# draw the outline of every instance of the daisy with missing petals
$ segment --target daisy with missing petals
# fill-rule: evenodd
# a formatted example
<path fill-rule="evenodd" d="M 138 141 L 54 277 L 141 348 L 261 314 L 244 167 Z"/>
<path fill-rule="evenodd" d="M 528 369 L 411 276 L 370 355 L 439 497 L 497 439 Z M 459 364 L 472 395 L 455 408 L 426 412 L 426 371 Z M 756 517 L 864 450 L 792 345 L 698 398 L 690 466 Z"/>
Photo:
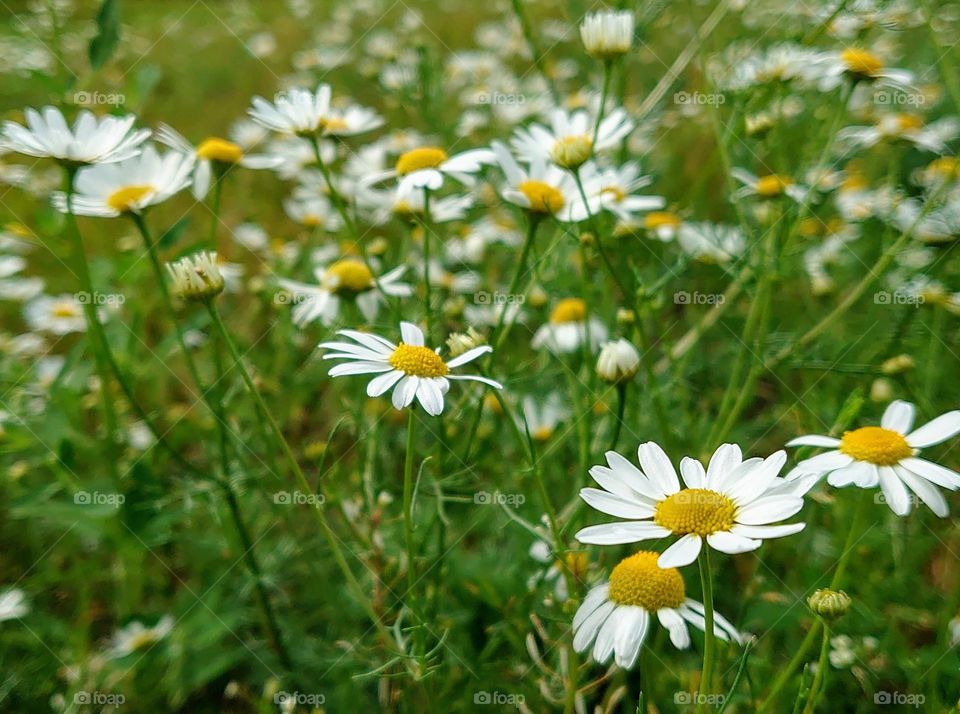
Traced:
<path fill-rule="evenodd" d="M 120 162 L 93 166 L 82 169 L 77 173 L 74 195 L 69 208 L 75 214 L 88 216 L 109 217 L 142 213 L 149 207 L 162 202 L 189 185 L 194 163 L 193 157 L 169 150 L 163 157 L 150 145 L 139 155 Z M 67 197 L 62 191 L 52 195 L 53 205 L 61 212 L 68 212 Z"/>
<path fill-rule="evenodd" d="M 376 278 L 363 260 L 353 257 L 345 257 L 329 265 L 316 268 L 315 275 L 319 284 L 311 285 L 283 279 L 279 284 L 294 296 L 293 320 L 296 325 L 302 326 L 318 320 L 327 327 L 337 319 L 342 299 L 354 299 L 365 320 L 374 321 L 385 296 L 407 297 L 413 294 L 413 287 L 399 281 L 407 267 L 402 265 Z"/>
<path fill-rule="evenodd" d="M 734 168 L 731 173 L 739 181 L 745 185 L 735 193 L 739 197 L 755 197 L 763 199 L 771 199 L 778 198 L 784 195 L 798 202 L 802 201 L 806 192 L 804 188 L 794 183 L 790 177 L 776 174 L 771 174 L 759 177 L 741 168 Z"/>
<path fill-rule="evenodd" d="M 960 473 L 918 457 L 920 449 L 940 443 L 960 433 L 960 409 L 942 415 L 914 430 L 915 406 L 907 402 L 896 400 L 889 405 L 882 416 L 880 426 L 868 426 L 845 432 L 840 439 L 827 436 L 809 435 L 791 440 L 786 446 L 804 446 L 827 447 L 831 450 L 800 462 L 786 477 L 794 479 L 809 475 L 819 479 L 826 475 L 828 483 L 835 487 L 854 485 L 864 488 L 880 487 L 889 506 L 899 516 L 907 515 L 912 507 L 908 488 L 940 518 L 948 515 L 948 505 L 936 485 L 951 490 L 960 489 Z"/>
<path fill-rule="evenodd" d="M 0 137 L 0 147 L 30 156 L 55 159 L 68 166 L 75 166 L 122 161 L 140 153 L 142 143 L 148 139 L 151 132 L 147 129 L 133 130 L 135 118 L 132 114 L 125 117 L 106 116 L 98 118 L 85 109 L 79 113 L 71 130 L 60 110 L 48 105 L 39 112 L 31 108 L 25 109 L 26 127 L 11 121 L 5 122 Z"/>
<path fill-rule="evenodd" d="M 193 196 L 199 200 L 205 197 L 210 187 L 213 175 L 220 176 L 231 167 L 237 165 L 251 169 L 273 169 L 283 164 L 283 157 L 247 154 L 239 145 L 228 140 L 216 137 L 210 137 L 201 142 L 197 147 L 193 147 L 182 135 L 166 124 L 160 124 L 156 136 L 156 140 L 185 155 L 194 157 L 196 161 L 192 188 Z"/>
<path fill-rule="evenodd" d="M 442 147 L 432 146 L 423 146 L 401 153 L 393 169 L 376 172 L 367 176 L 363 183 L 368 186 L 398 177 L 398 194 L 403 195 L 414 189 L 439 190 L 442 186 L 446 174 L 466 185 L 471 185 L 473 181 L 471 174 L 477 173 L 486 165 L 494 162 L 493 152 L 488 149 L 472 149 L 450 157 Z"/>
<path fill-rule="evenodd" d="M 534 335 L 532 345 L 534 349 L 545 349 L 558 353 L 571 353 L 577 351 L 583 343 L 589 341 L 590 350 L 594 349 L 602 342 L 606 341 L 608 334 L 606 327 L 599 320 L 588 315 L 586 303 L 580 298 L 564 298 L 558 302 L 550 314 L 548 323 L 540 327 Z"/>
<path fill-rule="evenodd" d="M 573 619 L 574 649 L 581 653 L 592 647 L 592 658 L 603 665 L 613 655 L 617 665 L 625 669 L 633 668 L 654 617 L 668 630 L 672 644 L 680 650 L 690 646 L 688 623 L 705 632 L 706 627 L 704 605 L 686 596 L 684 580 L 676 567 L 661 568 L 658 564 L 658 553 L 650 551 L 640 551 L 620 562 L 612 571 L 608 581 L 589 590 Z M 742 643 L 741 635 L 725 618 L 714 612 L 714 635 L 721 640 Z"/>
<path fill-rule="evenodd" d="M 683 487 L 668 457 L 656 443 L 646 442 L 638 448 L 640 470 L 617 452 L 606 452 L 607 466 L 594 466 L 589 473 L 602 489 L 583 488 L 579 495 L 592 507 L 604 513 L 631 520 L 625 523 L 611 523 L 584 528 L 575 535 L 581 543 L 604 545 L 630 543 L 675 536 L 680 538 L 658 557 L 661 568 L 685 566 L 697 559 L 705 540 L 713 549 L 730 554 L 747 552 L 759 548 L 765 539 L 791 535 L 803 529 L 804 523 L 770 525 L 797 513 L 803 506 L 802 494 L 809 488 L 808 479 L 794 484 L 777 477 L 786 460 L 786 452 L 780 451 L 765 459 L 751 458 L 744 461 L 739 447 L 732 444 L 721 445 L 713 455 L 706 470 L 698 460 L 686 456 L 680 463 Z"/>
<path fill-rule="evenodd" d="M 586 52 L 590 56 L 603 61 L 610 61 L 629 52 L 633 43 L 634 19 L 632 12 L 626 11 L 600 11 L 586 15 L 579 28 L 582 41 Z"/>
<path fill-rule="evenodd" d="M 588 213 L 579 194 L 575 179 L 569 171 L 565 171 L 541 158 L 537 158 L 530 162 L 529 170 L 522 168 L 503 143 L 493 142 L 492 149 L 495 157 L 507 180 L 507 185 L 500 190 L 503 199 L 526 210 L 534 218 L 552 216 L 563 222 L 577 222 L 587 219 Z M 600 196 L 591 199 L 590 213 L 596 212 L 600 206 Z"/>
<path fill-rule="evenodd" d="M 551 160 L 559 167 L 575 171 L 594 155 L 615 147 L 633 130 L 635 124 L 623 108 L 616 109 L 603 118 L 594 137 L 594 118 L 585 110 L 581 109 L 571 112 L 558 108 L 550 114 L 550 128 L 538 123 L 516 130 L 510 144 L 521 160 L 529 163 L 538 160 Z"/>
<path fill-rule="evenodd" d="M 402 340 L 397 346 L 380 336 L 351 330 L 342 330 L 336 333 L 354 341 L 321 343 L 319 347 L 330 351 L 323 355 L 323 359 L 342 359 L 347 361 L 332 368 L 329 373 L 332 377 L 363 374 L 377 374 L 367 385 L 367 396 L 378 397 L 393 388 L 392 403 L 396 409 L 407 408 L 416 399 L 428 414 L 435 416 L 442 413 L 444 406 L 444 396 L 448 390 L 450 380 L 476 381 L 501 390 L 503 385 L 487 378 L 471 375 L 452 375 L 450 370 L 468 363 L 493 350 L 489 345 L 478 346 L 449 361 L 444 361 L 436 351 L 424 346 L 424 334 L 418 327 L 408 322 L 400 322 Z"/>

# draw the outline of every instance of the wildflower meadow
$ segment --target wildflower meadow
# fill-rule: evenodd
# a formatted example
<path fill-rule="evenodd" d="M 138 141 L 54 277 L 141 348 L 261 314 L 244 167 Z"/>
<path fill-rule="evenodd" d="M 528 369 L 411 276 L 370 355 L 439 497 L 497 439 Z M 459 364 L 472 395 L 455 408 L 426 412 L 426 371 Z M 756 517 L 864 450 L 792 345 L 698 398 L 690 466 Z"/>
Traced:
<path fill-rule="evenodd" d="M 960 176 L 960 4 L 954 0 L 490 0 L 0 0 L 0 711 L 18 713 L 562 712 L 566 714 L 960 712 Z"/>

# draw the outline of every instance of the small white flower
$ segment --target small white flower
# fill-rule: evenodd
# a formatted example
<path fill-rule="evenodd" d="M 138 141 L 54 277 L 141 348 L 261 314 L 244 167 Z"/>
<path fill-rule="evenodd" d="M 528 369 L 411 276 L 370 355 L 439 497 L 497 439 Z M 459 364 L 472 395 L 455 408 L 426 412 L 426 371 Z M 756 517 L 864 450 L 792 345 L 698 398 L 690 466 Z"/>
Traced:
<path fill-rule="evenodd" d="M 572 174 L 540 158 L 531 161 L 528 169 L 522 168 L 504 145 L 494 141 L 492 147 L 495 157 L 507 180 L 507 185 L 500 190 L 504 200 L 521 207 L 537 217 L 551 216 L 563 222 L 578 222 L 588 218 L 588 210 L 584 205 Z M 594 196 L 591 202 L 589 214 L 596 212 L 600 206 L 600 196 Z"/>
<path fill-rule="evenodd" d="M 734 168 L 731 172 L 734 178 L 745 185 L 735 193 L 739 197 L 755 197 L 763 199 L 771 199 L 786 196 L 798 202 L 802 201 L 806 193 L 806 188 L 795 183 L 790 177 L 776 174 L 771 174 L 759 177 L 741 168 Z"/>
<path fill-rule="evenodd" d="M 501 384 L 481 376 L 451 374 L 450 370 L 468 363 L 484 354 L 492 352 L 492 347 L 485 345 L 474 348 L 449 361 L 444 361 L 437 351 L 424 346 L 424 333 L 412 323 L 400 322 L 402 341 L 397 345 L 379 336 L 352 330 L 341 330 L 337 334 L 349 338 L 354 343 L 342 342 L 321 343 L 319 347 L 330 351 L 323 355 L 323 359 L 342 359 L 347 361 L 332 368 L 329 373 L 332 377 L 363 374 L 376 374 L 367 387 L 367 396 L 378 397 L 393 388 L 392 401 L 396 409 L 408 408 L 415 398 L 428 414 L 435 416 L 443 412 L 444 396 L 448 390 L 450 380 L 476 381 L 501 390 Z"/>
<path fill-rule="evenodd" d="M 12 619 L 18 619 L 29 613 L 30 608 L 23 590 L 15 588 L 0 593 L 0 622 Z"/>
<path fill-rule="evenodd" d="M 905 516 L 911 511 L 911 503 L 908 488 L 939 517 L 946 517 L 949 511 L 946 501 L 936 485 L 952 491 L 960 489 L 960 473 L 918 457 L 921 449 L 940 443 L 960 433 L 960 409 L 942 415 L 919 428 L 913 429 L 916 410 L 913 404 L 897 399 L 888 406 L 882 417 L 880 426 L 868 426 L 845 432 L 842 438 L 814 435 L 802 436 L 788 442 L 786 446 L 805 446 L 826 447 L 831 450 L 800 462 L 787 476 L 788 480 L 809 476 L 817 479 L 827 476 L 828 483 L 835 487 L 855 485 L 861 488 L 881 488 L 887 503 L 896 515 Z"/>
<path fill-rule="evenodd" d="M 63 294 L 58 296 L 41 295 L 27 303 L 24 307 L 24 318 L 32 330 L 45 331 L 60 336 L 75 332 L 84 332 L 87 328 L 81 305 L 73 294 Z"/>
<path fill-rule="evenodd" d="M 222 292 L 225 285 L 225 280 L 218 264 L 216 252 L 201 251 L 195 254 L 187 256 L 165 265 L 172 281 L 172 291 L 174 295 L 186 300 L 203 301 L 208 300 Z"/>
<path fill-rule="evenodd" d="M 111 658 L 116 659 L 145 649 L 167 637 L 174 627 L 174 619 L 169 615 L 164 615 L 153 627 L 146 627 L 141 621 L 135 621 L 116 631 L 113 635 L 107 655 Z"/>
<path fill-rule="evenodd" d="M 0 148 L 5 148 L 34 157 L 51 158 L 73 165 L 108 163 L 125 160 L 140 153 L 140 145 L 149 138 L 151 132 L 147 129 L 134 130 L 133 125 L 136 119 L 132 114 L 124 117 L 106 116 L 98 118 L 85 109 L 79 113 L 71 129 L 60 110 L 48 105 L 39 112 L 31 108 L 25 109 L 26 127 L 11 121 L 5 121 L 0 139 Z"/>
<path fill-rule="evenodd" d="M 533 349 L 545 349 L 558 353 L 571 353 L 577 351 L 588 339 L 591 350 L 607 339 L 607 329 L 599 320 L 588 315 L 586 303 L 580 298 L 564 298 L 558 302 L 551 312 L 548 322 L 540 327 L 534 335 L 532 342 Z"/>
<path fill-rule="evenodd" d="M 634 130 L 635 124 L 623 108 L 618 108 L 608 113 L 601 122 L 594 140 L 594 120 L 588 111 L 581 109 L 570 112 L 556 107 L 550 114 L 550 127 L 537 123 L 516 130 L 511 141 L 511 146 L 521 160 L 530 163 L 538 160 L 551 161 L 565 169 L 577 169 L 593 156 L 618 146 Z"/>
<path fill-rule="evenodd" d="M 685 489 L 668 457 L 656 443 L 646 442 L 638 448 L 639 469 L 615 451 L 606 452 L 607 466 L 594 466 L 589 473 L 602 489 L 583 488 L 579 495 L 592 507 L 604 513 L 631 520 L 625 523 L 611 523 L 584 528 L 575 535 L 581 543 L 608 545 L 679 536 L 678 540 L 659 556 L 659 567 L 679 567 L 694 562 L 705 542 L 714 549 L 729 554 L 748 552 L 760 547 L 764 539 L 783 537 L 804 529 L 804 523 L 770 525 L 794 515 L 801 509 L 808 482 L 790 483 L 776 476 L 786 462 L 786 453 L 780 451 L 765 459 L 751 458 L 744 461 L 739 446 L 726 443 L 717 449 L 706 468 L 696 459 L 684 457 L 679 465 Z"/>
<path fill-rule="evenodd" d="M 640 361 L 640 355 L 632 343 L 622 338 L 615 341 L 607 342 L 602 346 L 598 359 L 596 370 L 599 377 L 606 382 L 612 384 L 623 384 L 635 376 L 639 369 Z"/>
<path fill-rule="evenodd" d="M 546 441 L 555 433 L 558 423 L 569 417 L 569 410 L 560 395 L 552 392 L 542 403 L 530 396 L 524 398 L 522 404 L 523 417 L 525 421 L 525 427 L 533 440 L 540 442 Z M 520 428 L 525 428 L 522 423 Z"/>
<path fill-rule="evenodd" d="M 331 116 L 331 87 L 327 84 L 321 83 L 314 92 L 301 88 L 293 88 L 277 93 L 272 104 L 260 96 L 253 97 L 252 104 L 247 113 L 254 121 L 271 130 L 283 134 L 310 135 L 317 133 L 322 127 L 324 120 Z"/>
<path fill-rule="evenodd" d="M 471 185 L 473 181 L 471 174 L 477 173 L 486 165 L 494 162 L 493 152 L 488 149 L 473 149 L 451 156 L 442 148 L 435 146 L 423 146 L 406 151 L 400 155 L 392 169 L 372 173 L 364 179 L 363 184 L 369 186 L 394 178 L 398 179 L 398 194 L 403 195 L 410 193 L 412 189 L 428 189 L 432 191 L 440 189 L 443 185 L 445 176 L 448 175 L 467 185 Z"/>
<path fill-rule="evenodd" d="M 599 12 L 587 14 L 579 27 L 581 37 L 585 50 L 590 56 L 606 61 L 630 52 L 633 43 L 634 23 L 633 13 L 629 11 L 613 11 L 605 10 Z"/>

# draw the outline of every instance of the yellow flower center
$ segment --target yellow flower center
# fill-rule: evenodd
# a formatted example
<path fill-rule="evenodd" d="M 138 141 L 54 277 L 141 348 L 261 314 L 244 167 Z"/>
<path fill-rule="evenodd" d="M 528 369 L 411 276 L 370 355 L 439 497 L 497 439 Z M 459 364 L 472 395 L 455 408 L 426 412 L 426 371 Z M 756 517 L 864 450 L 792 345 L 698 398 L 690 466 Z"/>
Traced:
<path fill-rule="evenodd" d="M 132 635 L 128 644 L 130 649 L 134 651 L 138 651 L 153 643 L 156 639 L 155 634 L 149 630 L 146 630 Z"/>
<path fill-rule="evenodd" d="M 359 293 L 367 290 L 374 286 L 373 276 L 368 267 L 361 261 L 355 259 L 347 258 L 335 262 L 326 269 L 324 277 L 330 281 L 335 292 L 350 292 Z"/>
<path fill-rule="evenodd" d="M 550 154 L 552 160 L 558 165 L 564 168 L 571 169 L 577 169 L 590 158 L 593 148 L 593 141 L 591 137 L 585 134 L 578 134 L 561 137 L 555 141 Z"/>
<path fill-rule="evenodd" d="M 681 222 L 680 217 L 673 213 L 665 211 L 651 211 L 644 216 L 643 226 L 648 230 L 655 230 L 664 227 L 677 228 Z"/>
<path fill-rule="evenodd" d="M 67 303 L 57 303 L 52 310 L 52 315 L 57 318 L 70 318 L 78 316 L 78 311 L 74 305 Z"/>
<path fill-rule="evenodd" d="M 443 377 L 449 372 L 448 368 L 445 362 L 432 350 L 426 347 L 400 343 L 388 360 L 389 364 L 395 369 L 403 372 L 408 375 L 413 376 L 429 378 Z"/>
<path fill-rule="evenodd" d="M 609 581 L 609 599 L 620 605 L 641 607 L 648 612 L 655 612 L 663 608 L 678 608 L 685 600 L 685 590 L 683 578 L 677 568 L 660 569 L 657 564 L 659 554 L 651 551 L 641 551 L 619 562 L 611 573 Z"/>
<path fill-rule="evenodd" d="M 555 187 L 539 180 L 526 180 L 517 185 L 517 190 L 526 197 L 529 202 L 529 211 L 537 213 L 555 214 L 564 207 L 565 201 L 562 193 Z"/>
<path fill-rule="evenodd" d="M 196 152 L 199 158 L 223 163 L 232 164 L 238 163 L 243 158 L 243 151 L 238 145 L 230 141 L 215 137 L 211 137 L 204 140 L 197 148 Z"/>
<path fill-rule="evenodd" d="M 913 450 L 908 444 L 904 436 L 897 432 L 892 430 L 874 426 L 870 426 L 843 433 L 839 450 L 859 461 L 864 461 L 877 465 L 891 466 L 913 455 Z"/>
<path fill-rule="evenodd" d="M 793 184 L 790 178 L 774 174 L 758 178 L 755 189 L 758 195 L 767 198 L 775 197 L 781 195 L 786 188 Z"/>
<path fill-rule="evenodd" d="M 129 185 L 121 188 L 113 192 L 106 200 L 106 204 L 114 210 L 120 213 L 125 213 L 131 211 L 141 199 L 154 192 L 154 187 L 150 185 Z"/>
<path fill-rule="evenodd" d="M 343 119 L 338 117 L 334 117 L 323 121 L 323 130 L 327 133 L 334 134 L 345 130 L 349 128 L 348 123 Z"/>
<path fill-rule="evenodd" d="M 915 114 L 901 113 L 896 116 L 896 127 L 899 132 L 904 132 L 921 129 L 923 125 L 922 118 Z"/>
<path fill-rule="evenodd" d="M 676 534 L 695 534 L 702 537 L 717 532 L 729 530 L 733 526 L 736 510 L 736 506 L 730 498 L 713 490 L 695 488 L 682 490 L 668 497 L 657 504 L 654 516 L 654 522 Z"/>
<path fill-rule="evenodd" d="M 945 178 L 956 176 L 960 165 L 956 157 L 941 157 L 934 160 L 928 165 L 928 169 L 933 175 Z"/>
<path fill-rule="evenodd" d="M 618 203 L 623 201 L 626 197 L 626 193 L 618 186 L 608 186 L 601 189 L 601 194 L 609 195 L 614 201 Z"/>
<path fill-rule="evenodd" d="M 555 324 L 576 323 L 585 321 L 587 314 L 587 308 L 585 303 L 582 299 L 576 298 L 564 298 L 558 302 L 550 314 L 549 321 Z"/>
<path fill-rule="evenodd" d="M 534 440 L 539 441 L 546 441 L 552 436 L 554 429 L 548 426 L 542 426 L 537 428 L 533 431 L 531 435 Z"/>
<path fill-rule="evenodd" d="M 427 169 L 435 169 L 447 161 L 448 157 L 447 153 L 443 149 L 436 147 L 422 147 L 405 152 L 399 157 L 396 164 L 395 169 L 398 174 L 402 176 L 417 171 Z"/>
<path fill-rule="evenodd" d="M 849 73 L 866 77 L 874 77 L 880 73 L 883 69 L 883 62 L 873 53 L 865 50 L 857 49 L 849 49 L 842 51 L 840 58 Z"/>

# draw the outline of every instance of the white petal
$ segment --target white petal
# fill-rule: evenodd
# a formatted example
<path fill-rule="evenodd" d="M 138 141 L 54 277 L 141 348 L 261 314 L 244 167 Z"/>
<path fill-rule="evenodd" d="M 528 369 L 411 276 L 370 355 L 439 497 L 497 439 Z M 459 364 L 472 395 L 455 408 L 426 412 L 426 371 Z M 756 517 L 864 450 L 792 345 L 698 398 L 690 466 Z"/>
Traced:
<path fill-rule="evenodd" d="M 395 385 L 398 381 L 404 377 L 404 373 L 398 370 L 392 370 L 391 372 L 377 376 L 368 383 L 367 388 L 367 395 L 372 398 L 379 397 Z"/>
<path fill-rule="evenodd" d="M 673 466 L 663 449 L 653 441 L 641 444 L 638 449 L 638 455 L 640 466 L 651 482 L 666 494 L 674 494 L 680 490 L 679 479 Z"/>
<path fill-rule="evenodd" d="M 840 440 L 834 437 L 815 435 L 806 435 L 791 440 L 786 443 L 787 447 L 804 446 L 827 447 L 836 447 L 840 445 Z"/>
<path fill-rule="evenodd" d="M 839 451 L 828 451 L 798 463 L 797 468 L 809 473 L 822 473 L 834 470 L 851 464 L 854 460 L 852 457 Z"/>
<path fill-rule="evenodd" d="M 646 610 L 640 607 L 623 607 L 619 625 L 619 631 L 615 634 L 614 652 L 617 665 L 625 669 L 631 669 L 635 663 L 649 626 L 650 617 Z"/>
<path fill-rule="evenodd" d="M 408 322 L 401 322 L 400 324 L 402 341 L 407 345 L 420 346 L 424 346 L 424 335 L 420 328 L 413 324 Z"/>
<path fill-rule="evenodd" d="M 954 410 L 934 419 L 918 429 L 907 435 L 906 440 L 909 445 L 914 448 L 922 448 L 939 443 L 955 435 L 960 432 L 960 410 Z"/>
<path fill-rule="evenodd" d="M 726 491 L 726 495 L 739 505 L 748 503 L 764 495 L 786 462 L 786 452 L 782 450 L 772 455 L 744 474 L 735 482 L 730 484 Z"/>
<path fill-rule="evenodd" d="M 575 633 L 573 644 L 574 648 L 577 652 L 582 652 L 586 650 L 595 639 L 598 632 L 610 614 L 614 611 L 616 604 L 609 600 L 606 601 L 590 614 L 582 623 L 580 627 Z"/>
<path fill-rule="evenodd" d="M 613 652 L 617 636 L 621 628 L 621 624 L 628 613 L 628 608 L 617 606 L 601 627 L 597 635 L 592 654 L 594 660 L 599 663 L 605 663 Z"/>
<path fill-rule="evenodd" d="M 714 549 L 727 554 L 734 554 L 748 552 L 759 548 L 762 544 L 761 540 L 754 539 L 728 532 L 720 531 L 707 536 L 707 543 Z"/>
<path fill-rule="evenodd" d="M 607 545 L 632 543 L 647 540 L 663 538 L 671 534 L 669 530 L 650 522 L 634 522 L 630 523 L 612 523 L 590 526 L 582 529 L 574 536 L 578 541 L 585 544 Z"/>
<path fill-rule="evenodd" d="M 895 431 L 901 434 L 908 434 L 913 425 L 915 414 L 915 408 L 913 404 L 900 400 L 894 400 L 886 409 L 881 420 L 881 427 L 887 429 Z"/>
<path fill-rule="evenodd" d="M 663 552 L 659 557 L 657 562 L 658 566 L 662 569 L 673 567 L 681 567 L 692 563 L 699 555 L 702 545 L 702 538 L 695 534 L 687 534 L 682 537 Z"/>
<path fill-rule="evenodd" d="M 736 522 L 752 525 L 763 525 L 785 519 L 797 513 L 803 506 L 803 498 L 787 496 L 768 496 L 759 499 L 738 510 L 735 517 Z"/>
<path fill-rule="evenodd" d="M 722 444 L 713 454 L 707 467 L 707 479 L 706 481 L 708 489 L 717 490 L 717 483 L 730 471 L 734 469 L 742 463 L 742 454 L 739 446 L 732 444 Z"/>
<path fill-rule="evenodd" d="M 653 517 L 655 509 L 652 505 L 641 503 L 597 489 L 585 488 L 580 490 L 580 495 L 587 504 L 599 511 L 616 517 L 639 520 Z"/>
<path fill-rule="evenodd" d="M 697 460 L 690 457 L 683 457 L 680 463 L 680 470 L 684 483 L 687 488 L 705 488 L 706 476 L 703 465 Z"/>
<path fill-rule="evenodd" d="M 447 366 L 450 368 L 458 367 L 471 361 L 482 355 L 494 351 L 489 345 L 483 345 L 474 348 L 447 362 Z"/>
<path fill-rule="evenodd" d="M 686 649 L 690 644 L 689 630 L 685 622 L 677 610 L 670 608 L 663 608 L 657 611 L 657 615 L 661 625 L 669 631 L 671 641 L 676 648 L 681 649 Z"/>
<path fill-rule="evenodd" d="M 385 364 L 381 362 L 365 361 L 356 361 L 339 364 L 330 369 L 329 376 L 334 377 L 346 375 L 351 375 L 371 373 L 380 373 L 393 371 L 393 369 L 389 364 Z"/>
<path fill-rule="evenodd" d="M 831 473 L 828 478 L 828 483 L 832 486 L 839 488 L 848 486 L 854 484 L 861 488 L 869 488 L 874 487 L 879 483 L 877 467 L 869 462 L 855 461 L 848 466 L 838 469 Z"/>
<path fill-rule="evenodd" d="M 805 527 L 804 523 L 787 524 L 779 525 L 748 525 L 736 523 L 730 529 L 731 533 L 748 538 L 755 539 L 766 539 L 782 537 L 794 534 L 800 531 Z"/>
<path fill-rule="evenodd" d="M 944 518 L 949 514 L 949 508 L 943 495 L 933 484 L 919 476 L 901 467 L 894 467 L 899 478 L 939 517 Z"/>
<path fill-rule="evenodd" d="M 591 614 L 607 600 L 609 588 L 609 583 L 604 583 L 594 587 L 589 591 L 576 613 L 573 620 L 573 627 L 574 631 L 578 630 L 580 626 L 587 618 Z"/>
<path fill-rule="evenodd" d="M 605 455 L 609 466 L 615 476 L 621 479 L 633 490 L 655 501 L 663 500 L 667 495 L 641 471 L 624 457 L 615 451 L 608 451 Z"/>
<path fill-rule="evenodd" d="M 960 474 L 947 468 L 924 459 L 913 457 L 901 460 L 899 465 L 907 469 L 916 474 L 925 478 L 933 483 L 950 490 L 957 490 L 960 486 Z"/>
<path fill-rule="evenodd" d="M 910 499 L 906 489 L 903 483 L 898 477 L 892 468 L 885 466 L 878 467 L 881 488 L 888 504 L 895 514 L 899 516 L 905 516 L 910 512 L 911 506 Z"/>

